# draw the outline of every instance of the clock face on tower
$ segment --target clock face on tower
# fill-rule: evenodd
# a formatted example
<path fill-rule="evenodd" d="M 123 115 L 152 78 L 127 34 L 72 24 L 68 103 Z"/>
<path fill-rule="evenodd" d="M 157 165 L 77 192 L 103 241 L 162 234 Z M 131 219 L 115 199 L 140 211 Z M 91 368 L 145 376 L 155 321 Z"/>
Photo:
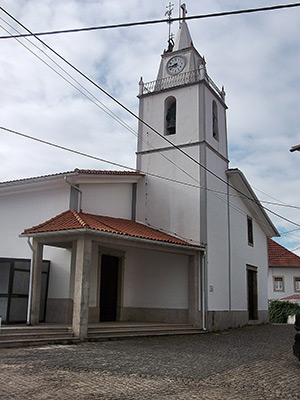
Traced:
<path fill-rule="evenodd" d="M 180 72 L 184 69 L 185 65 L 185 60 L 183 57 L 179 56 L 175 56 L 168 61 L 167 66 L 167 72 L 170 74 L 174 75 Z"/>

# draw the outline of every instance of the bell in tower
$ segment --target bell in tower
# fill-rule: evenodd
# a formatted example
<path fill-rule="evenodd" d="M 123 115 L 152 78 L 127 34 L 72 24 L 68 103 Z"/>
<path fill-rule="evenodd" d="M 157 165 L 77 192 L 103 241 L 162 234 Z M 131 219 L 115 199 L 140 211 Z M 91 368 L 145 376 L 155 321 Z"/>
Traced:
<path fill-rule="evenodd" d="M 167 110 L 166 117 L 166 134 L 168 135 L 175 134 L 176 132 L 176 100 L 174 99 L 171 103 Z"/>

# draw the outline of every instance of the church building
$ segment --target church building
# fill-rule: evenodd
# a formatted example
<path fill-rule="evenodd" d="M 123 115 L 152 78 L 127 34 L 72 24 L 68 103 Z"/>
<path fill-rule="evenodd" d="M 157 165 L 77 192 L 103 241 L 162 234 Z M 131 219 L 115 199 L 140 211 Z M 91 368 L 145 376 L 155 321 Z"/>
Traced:
<path fill-rule="evenodd" d="M 0 201 L 1 225 L 0 256 L 0 314 L 4 323 L 27 322 L 34 325 L 40 322 L 65 323 L 72 324 L 74 335 L 84 340 L 87 336 L 88 324 L 108 321 L 161 322 L 189 324 L 204 330 L 215 330 L 268 321 L 268 301 L 267 288 L 268 256 L 267 239 L 279 235 L 242 172 L 238 169 L 229 169 L 226 117 L 225 91 L 217 87 L 208 74 L 204 58 L 195 47 L 183 14 L 175 44 L 170 38 L 168 49 L 162 53 L 157 78 L 150 83 L 139 82 L 139 118 L 136 171 L 76 170 L 52 175 L 0 183 Z"/>

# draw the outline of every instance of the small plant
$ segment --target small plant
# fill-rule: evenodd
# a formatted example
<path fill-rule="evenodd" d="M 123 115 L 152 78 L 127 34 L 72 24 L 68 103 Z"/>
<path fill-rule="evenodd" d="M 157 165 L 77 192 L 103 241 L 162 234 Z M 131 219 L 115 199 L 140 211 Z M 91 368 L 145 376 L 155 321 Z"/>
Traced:
<path fill-rule="evenodd" d="M 269 314 L 270 322 L 273 323 L 287 323 L 287 320 L 289 315 L 293 315 L 300 311 L 300 306 L 288 301 L 272 300 L 270 300 L 268 310 L 269 308 Z"/>

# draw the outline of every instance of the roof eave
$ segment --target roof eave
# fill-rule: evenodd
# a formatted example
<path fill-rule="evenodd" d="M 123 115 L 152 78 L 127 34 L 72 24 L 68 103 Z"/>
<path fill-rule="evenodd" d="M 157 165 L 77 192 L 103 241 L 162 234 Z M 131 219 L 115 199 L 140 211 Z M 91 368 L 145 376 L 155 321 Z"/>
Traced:
<path fill-rule="evenodd" d="M 226 172 L 227 176 L 232 177 L 238 177 L 239 180 L 242 185 L 248 192 L 250 196 L 254 201 L 253 200 L 253 205 L 257 210 L 263 216 L 270 228 L 266 233 L 268 237 L 280 237 L 280 235 L 277 229 L 267 214 L 256 195 L 251 186 L 244 175 L 240 170 L 236 168 L 237 169 L 228 169 Z M 245 195 L 246 196 L 248 195 L 242 191 Z M 263 226 L 263 229 L 265 232 L 266 228 L 265 230 Z"/>
<path fill-rule="evenodd" d="M 188 244 L 186 245 L 157 240 L 144 238 L 122 234 L 100 231 L 88 228 L 83 228 L 79 229 L 72 229 L 57 231 L 48 232 L 28 233 L 23 233 L 18 236 L 21 238 L 34 238 L 44 240 L 42 239 L 50 238 L 66 236 L 74 235 L 78 236 L 79 235 L 86 234 L 100 236 L 108 238 L 112 238 L 119 239 L 126 241 L 131 241 L 158 246 L 167 247 L 174 249 L 183 250 L 191 252 L 200 251 L 204 251 L 206 248 L 202 245 L 198 245 Z"/>

